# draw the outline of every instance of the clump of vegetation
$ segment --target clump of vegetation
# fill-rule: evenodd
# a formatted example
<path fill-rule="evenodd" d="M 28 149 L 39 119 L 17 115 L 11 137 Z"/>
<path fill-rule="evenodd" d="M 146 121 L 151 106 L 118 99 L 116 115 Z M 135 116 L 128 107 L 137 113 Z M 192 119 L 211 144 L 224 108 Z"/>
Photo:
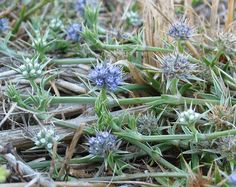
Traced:
<path fill-rule="evenodd" d="M 226 8 L 224 13 L 214 1 L 186 1 L 159 1 L 153 0 L 145 1 L 74 0 L 64 1 L 60 0 L 24 1 L 0 1 L 0 100 L 1 104 L 0 121 L 1 132 L 0 157 L 1 166 L 0 171 L 1 182 L 10 187 L 12 182 L 21 185 L 61 186 L 86 185 L 92 186 L 123 185 L 129 184 L 147 186 L 174 186 L 178 187 L 189 186 L 235 186 L 236 126 L 236 77 L 235 70 L 236 58 L 235 11 L 231 7 L 235 6 L 235 1 L 219 1 Z M 200 16 L 210 8 L 212 13 L 200 20 Z M 211 6 L 199 12 L 199 7 Z"/>

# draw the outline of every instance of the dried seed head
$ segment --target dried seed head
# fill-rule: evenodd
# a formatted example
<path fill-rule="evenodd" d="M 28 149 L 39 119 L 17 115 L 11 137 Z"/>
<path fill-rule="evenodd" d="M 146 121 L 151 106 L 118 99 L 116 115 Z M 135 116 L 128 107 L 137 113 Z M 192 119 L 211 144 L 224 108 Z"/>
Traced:
<path fill-rule="evenodd" d="M 235 107 L 228 106 L 226 105 L 216 105 L 212 107 L 211 111 L 208 115 L 209 121 L 213 123 L 217 131 L 218 130 L 227 130 L 232 128 L 233 127 L 232 124 L 234 124 L 235 121 L 236 109 Z"/>
<path fill-rule="evenodd" d="M 77 42 L 81 39 L 81 36 L 82 28 L 81 24 L 77 23 L 74 23 L 72 24 L 66 29 L 67 33 L 67 39 L 70 40 Z"/>
<path fill-rule="evenodd" d="M 105 132 L 98 132 L 96 135 L 96 137 L 93 137 L 89 138 L 88 142 L 89 144 L 89 153 L 92 155 L 96 156 L 100 156 L 104 157 L 108 155 L 111 152 L 116 150 L 117 148 L 116 143 L 117 145 L 117 140 L 116 136 L 113 135 L 108 132 L 104 131 Z"/>
<path fill-rule="evenodd" d="M 104 87 L 109 90 L 112 91 L 116 90 L 116 89 L 122 82 L 122 73 L 121 69 L 116 66 L 109 63 L 104 63 L 100 64 L 97 64 L 97 65 L 94 69 L 90 71 L 89 75 L 89 79 L 95 83 L 97 87 L 101 88 Z"/>
<path fill-rule="evenodd" d="M 148 113 L 144 115 L 140 115 L 142 116 L 138 117 L 137 122 L 137 128 L 138 132 L 144 135 L 154 135 L 158 134 L 158 130 L 159 126 L 157 117 L 152 113 Z"/>

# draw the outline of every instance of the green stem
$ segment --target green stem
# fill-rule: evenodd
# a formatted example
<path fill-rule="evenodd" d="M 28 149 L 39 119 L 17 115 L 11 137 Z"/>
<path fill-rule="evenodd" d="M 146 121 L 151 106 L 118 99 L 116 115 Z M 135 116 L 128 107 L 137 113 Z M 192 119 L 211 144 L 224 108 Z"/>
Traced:
<path fill-rule="evenodd" d="M 163 96 L 147 97 L 131 98 L 119 99 L 113 100 L 115 99 L 110 99 L 109 101 L 109 105 L 112 106 L 124 105 L 141 104 L 159 105 L 164 104 L 169 104 L 176 105 L 185 104 L 202 105 L 211 104 L 215 105 L 216 104 L 220 104 L 220 100 L 208 99 L 200 99 L 184 97 L 180 97 L 171 95 L 161 95 Z M 79 104 L 94 104 L 96 99 L 96 97 L 91 97 L 71 96 L 66 96 L 64 97 L 53 97 L 51 101 L 51 104 L 74 103 Z M 236 100 L 232 98 L 232 103 L 236 105 Z"/>
<path fill-rule="evenodd" d="M 186 134 L 168 135 L 156 135 L 146 136 L 138 134 L 139 135 L 132 135 L 132 138 L 136 140 L 134 141 L 149 142 L 163 142 L 173 140 L 194 140 L 195 136 L 197 136 L 197 139 L 200 141 L 212 140 L 218 138 L 225 136 L 234 135 L 236 135 L 236 129 L 231 129 L 233 130 L 228 130 L 224 131 L 211 133 L 207 134 L 197 133 L 196 135 L 192 134 Z M 123 137 L 130 137 L 129 134 L 121 133 L 115 133 Z"/>
<path fill-rule="evenodd" d="M 95 58 L 65 58 L 63 59 L 54 59 L 50 61 L 50 64 L 63 65 L 79 64 L 89 64 L 96 63 L 97 61 L 97 59 Z"/>
<path fill-rule="evenodd" d="M 134 50 L 137 51 L 142 51 L 159 52 L 166 53 L 173 52 L 173 50 L 171 49 L 162 48 L 149 46 L 134 45 L 128 44 L 119 45 L 115 45 L 100 43 L 100 47 L 104 49 L 105 50 L 119 50 L 134 51 Z"/>
<path fill-rule="evenodd" d="M 189 175 L 187 173 L 179 172 L 151 172 L 149 173 L 143 173 L 127 174 L 119 176 L 103 177 L 91 178 L 81 179 L 78 181 L 120 181 L 136 179 L 140 178 L 155 177 L 183 177 L 187 178 Z"/>
<path fill-rule="evenodd" d="M 128 137 L 122 137 L 125 139 L 129 142 L 135 145 L 140 148 L 140 149 L 144 151 L 149 155 L 150 155 L 152 159 L 161 164 L 167 168 L 172 170 L 180 172 L 181 170 L 170 163 L 164 159 L 159 155 L 158 154 L 153 152 L 152 149 L 151 149 L 147 146 L 140 142 Z M 121 134 L 125 132 L 123 131 L 122 131 Z"/>

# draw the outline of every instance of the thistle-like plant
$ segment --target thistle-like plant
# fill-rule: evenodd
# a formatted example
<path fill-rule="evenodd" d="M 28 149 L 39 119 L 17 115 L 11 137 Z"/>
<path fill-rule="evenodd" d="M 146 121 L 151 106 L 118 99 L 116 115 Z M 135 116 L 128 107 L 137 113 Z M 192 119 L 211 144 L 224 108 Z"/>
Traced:
<path fill-rule="evenodd" d="M 99 0 L 77 0 L 75 4 L 75 8 L 78 13 L 82 16 L 84 16 L 85 12 L 85 8 L 88 7 L 90 7 L 96 9 L 96 8 L 99 4 Z"/>
<path fill-rule="evenodd" d="M 175 53 L 173 54 L 168 55 L 161 57 L 157 57 L 161 64 L 160 71 L 161 69 L 162 74 L 164 79 L 169 80 L 176 78 L 186 82 L 189 82 L 189 80 L 201 80 L 194 75 L 197 71 L 198 73 L 198 67 L 196 64 L 192 64 L 188 59 L 188 56 L 186 56 L 182 54 Z"/>
<path fill-rule="evenodd" d="M 118 87 L 118 86 L 122 84 L 122 72 L 120 68 L 110 63 L 105 63 L 98 64 L 90 71 L 89 75 L 89 79 L 99 88 L 104 88 L 110 91 L 115 91 Z"/>
<path fill-rule="evenodd" d="M 134 26 L 140 26 L 142 23 L 142 21 L 140 17 L 137 12 L 135 12 L 131 10 L 132 11 L 127 12 L 127 16 L 126 21 L 127 19 L 128 24 L 130 24 Z"/>
<path fill-rule="evenodd" d="M 27 58 L 24 59 L 23 64 L 18 68 L 20 69 L 15 69 L 19 72 L 20 72 L 24 79 L 29 80 L 34 80 L 43 76 L 44 72 L 43 70 L 46 65 L 46 63 L 44 64 L 39 63 L 39 61 L 38 56 L 36 56 L 31 59 Z"/>
<path fill-rule="evenodd" d="M 67 39 L 72 41 L 76 42 L 80 41 L 81 38 L 82 26 L 80 23 L 74 23 L 70 25 L 69 25 L 67 29 L 66 30 L 67 35 Z"/>
<path fill-rule="evenodd" d="M 51 150 L 54 144 L 54 142 L 58 142 L 60 139 L 60 137 L 56 134 L 55 130 L 51 127 L 52 128 L 45 128 L 43 127 L 36 135 L 36 136 L 32 138 L 35 143 L 36 146 L 41 148 L 42 147 L 48 149 L 46 150 Z"/>
<path fill-rule="evenodd" d="M 156 116 L 152 113 L 147 113 L 142 115 L 137 118 L 137 124 L 136 122 L 137 130 L 138 132 L 144 135 L 155 135 L 159 134 L 160 130 L 160 126 L 159 122 L 160 116 Z"/>
<path fill-rule="evenodd" d="M 7 31 L 9 27 L 9 20 L 6 18 L 0 18 L 0 33 L 3 32 Z"/>
<path fill-rule="evenodd" d="M 51 20 L 49 24 L 49 28 L 53 30 L 54 32 L 61 31 L 59 30 L 63 29 L 63 23 L 59 18 L 55 18 Z"/>
<path fill-rule="evenodd" d="M 168 35 L 175 39 L 176 40 L 187 40 L 191 38 L 193 36 L 194 32 L 193 28 L 188 25 L 187 23 L 187 19 L 185 18 L 181 18 L 180 20 L 172 24 L 170 28 L 169 27 Z"/>
<path fill-rule="evenodd" d="M 100 132 L 96 133 L 96 137 L 90 137 L 88 141 L 89 145 L 89 153 L 94 156 L 108 157 L 107 156 L 111 153 L 109 152 L 113 152 L 117 150 L 117 137 L 106 131 L 102 132 Z"/>

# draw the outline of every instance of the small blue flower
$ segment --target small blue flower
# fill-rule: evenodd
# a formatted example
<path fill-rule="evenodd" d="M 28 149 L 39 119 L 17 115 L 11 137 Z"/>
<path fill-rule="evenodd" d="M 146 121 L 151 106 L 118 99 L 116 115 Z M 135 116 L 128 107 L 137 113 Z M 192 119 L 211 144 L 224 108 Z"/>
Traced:
<path fill-rule="evenodd" d="M 0 32 L 6 31 L 9 27 L 9 20 L 6 18 L 0 18 Z"/>
<path fill-rule="evenodd" d="M 84 11 L 86 4 L 86 0 L 77 0 L 75 6 L 76 11 L 82 16 L 84 16 Z"/>
<path fill-rule="evenodd" d="M 236 172 L 235 172 L 231 174 L 228 179 L 231 184 L 235 187 L 236 187 Z"/>
<path fill-rule="evenodd" d="M 67 33 L 67 39 L 70 40 L 75 41 L 79 41 L 81 37 L 82 28 L 81 24 L 77 23 L 74 23 L 72 24 L 66 29 Z"/>
<path fill-rule="evenodd" d="M 75 6 L 77 12 L 82 16 L 84 16 L 85 8 L 87 6 L 88 6 L 95 9 L 97 8 L 99 1 L 100 0 L 77 0 Z"/>
<path fill-rule="evenodd" d="M 122 82 L 122 73 L 121 69 L 116 66 L 109 63 L 102 63 L 104 64 L 99 64 L 92 70 L 91 71 L 89 75 L 89 79 L 95 83 L 97 87 L 102 88 L 102 87 L 106 87 L 109 90 L 114 91 Z"/>
<path fill-rule="evenodd" d="M 181 19 L 181 20 L 173 24 L 170 28 L 168 32 L 168 35 L 172 37 L 177 40 L 186 40 L 192 37 L 193 33 L 193 29 L 187 25 L 186 20 L 187 19 Z"/>
<path fill-rule="evenodd" d="M 92 155 L 96 156 L 96 155 L 104 157 L 108 154 L 110 153 L 108 152 L 114 151 L 118 148 L 116 147 L 117 141 L 117 137 L 113 135 L 108 132 L 104 131 L 105 132 L 98 132 L 96 135 L 96 137 L 93 137 L 89 138 L 88 142 L 89 144 L 89 153 Z"/>

